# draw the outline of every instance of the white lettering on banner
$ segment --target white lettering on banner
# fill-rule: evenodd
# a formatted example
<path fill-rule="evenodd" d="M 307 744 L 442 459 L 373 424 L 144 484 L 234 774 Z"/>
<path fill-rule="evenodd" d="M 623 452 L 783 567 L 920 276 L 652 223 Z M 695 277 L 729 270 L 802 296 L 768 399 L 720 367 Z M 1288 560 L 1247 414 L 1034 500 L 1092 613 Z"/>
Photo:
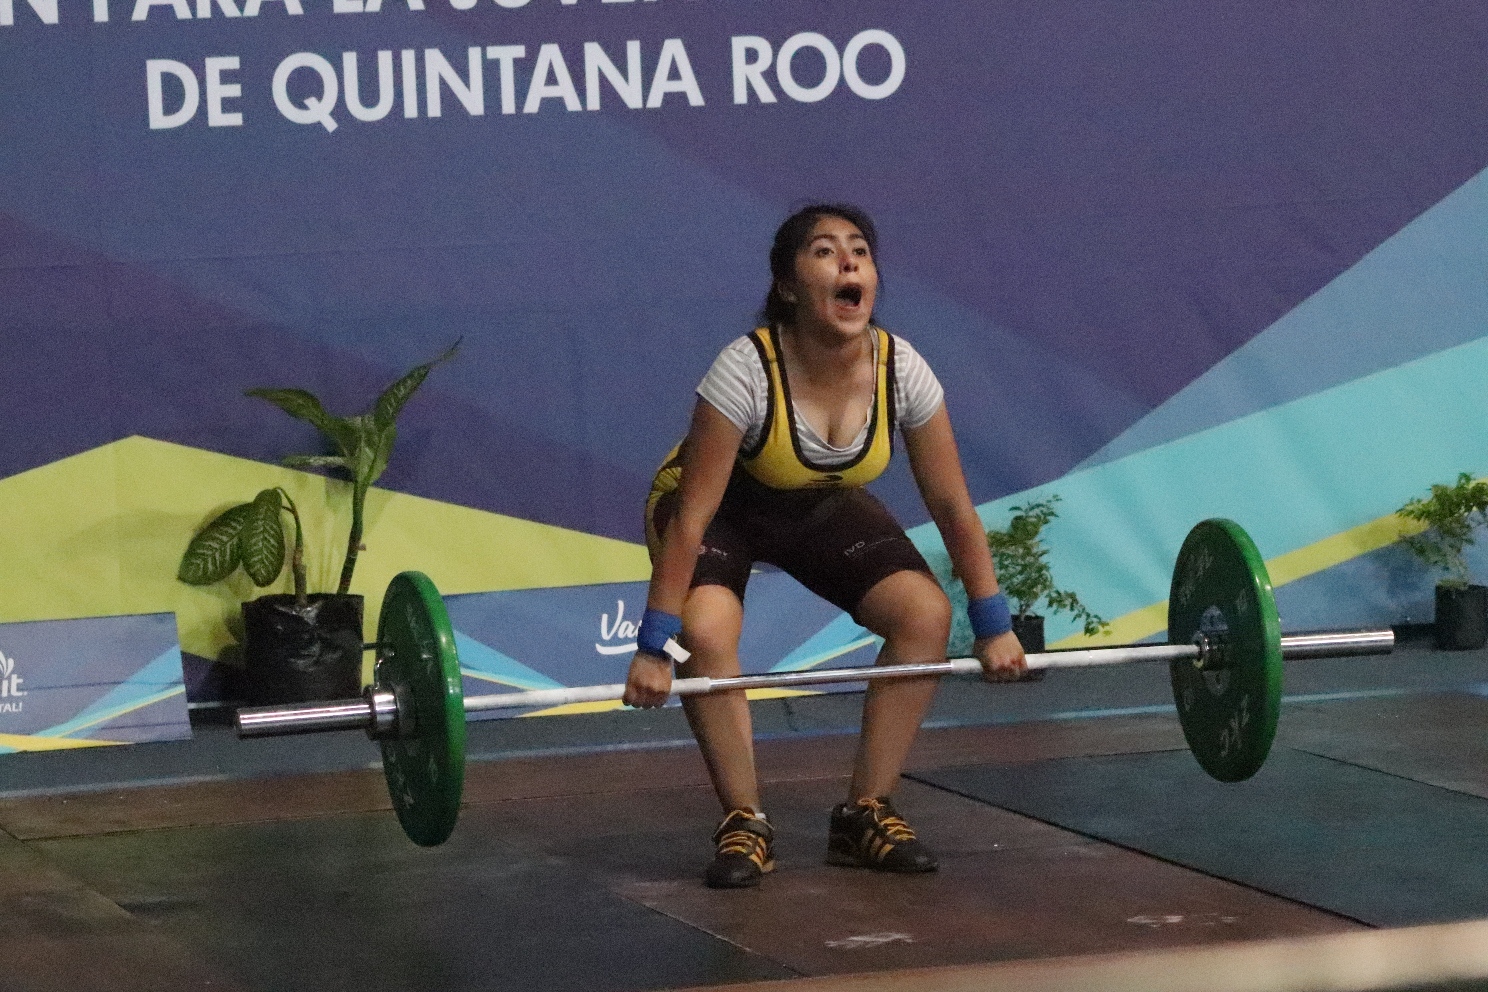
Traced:
<path fill-rule="evenodd" d="M 294 124 L 319 125 L 332 134 L 341 125 L 336 113 L 344 92 L 347 116 L 362 124 L 388 120 L 399 92 L 404 119 L 445 117 L 446 97 L 452 96 L 470 117 L 486 116 L 487 62 L 493 62 L 502 115 L 541 113 L 555 99 L 569 112 L 605 110 L 605 88 L 610 89 L 610 108 L 619 103 L 631 110 L 662 108 L 670 95 L 681 94 L 692 108 L 707 105 L 686 45 L 681 37 L 662 40 L 647 82 L 644 42 L 633 38 L 624 42 L 623 72 L 617 61 L 618 50 L 596 42 L 583 42 L 583 101 L 568 59 L 579 54 L 556 43 L 541 44 L 527 74 L 525 94 L 519 93 L 518 62 L 529 58 L 527 45 L 470 46 L 461 58 L 437 48 L 391 50 L 376 51 L 376 102 L 368 104 L 372 53 L 341 52 L 339 60 L 314 52 L 296 52 L 283 58 L 272 73 L 272 98 L 282 117 Z M 831 39 L 817 32 L 797 32 L 776 49 L 760 35 L 731 37 L 733 104 L 779 105 L 777 89 L 796 103 L 817 103 L 845 87 L 863 100 L 883 100 L 899 90 L 906 76 L 904 47 L 886 31 L 871 28 L 853 36 L 840 53 Z M 209 127 L 242 127 L 245 114 L 233 107 L 249 85 L 236 78 L 242 67 L 238 56 L 206 57 L 202 69 L 169 58 L 146 61 L 148 118 L 151 131 L 178 128 L 194 120 L 203 102 Z M 211 18 L 215 6 L 225 17 L 253 17 L 264 2 L 282 3 L 290 14 L 301 13 L 301 0 L 195 0 L 197 18 Z M 191 18 L 190 0 L 135 0 L 135 19 L 143 19 L 154 6 L 172 6 L 180 17 Z M 864 79 L 859 61 L 868 48 L 880 49 L 887 55 L 887 73 L 878 81 L 885 59 L 870 61 L 871 79 Z M 379 0 L 358 0 L 368 11 Z M 820 57 L 820 78 L 814 65 Z"/>
<path fill-rule="evenodd" d="M 159 6 L 172 7 L 176 20 L 191 19 L 192 15 L 190 8 L 186 0 L 136 0 L 131 17 L 131 21 L 145 21 L 151 8 Z"/>
<path fill-rule="evenodd" d="M 29 7 L 44 24 L 54 25 L 58 23 L 58 0 L 28 0 Z M 0 0 L 0 26 L 14 26 L 14 0 Z"/>
<path fill-rule="evenodd" d="M 345 106 L 355 119 L 366 122 L 374 122 L 380 120 L 390 112 L 394 98 L 393 56 L 389 49 L 377 52 L 378 101 L 373 107 L 366 107 L 361 101 L 361 95 L 357 52 L 343 52 L 343 83 Z"/>
<path fill-rule="evenodd" d="M 771 67 L 773 56 L 770 44 L 765 38 L 754 36 L 737 36 L 731 39 L 734 93 L 734 104 L 746 104 L 749 99 L 749 91 L 752 86 L 756 97 L 762 104 L 776 104 L 777 99 L 763 74 Z"/>
<path fill-rule="evenodd" d="M 367 13 L 375 13 L 380 12 L 382 0 L 365 0 L 364 11 Z M 426 10 L 424 0 L 407 0 L 408 9 L 412 11 L 421 11 Z"/>
<path fill-rule="evenodd" d="M 165 59 L 148 60 L 146 66 L 149 125 L 152 130 L 175 128 L 187 123 L 196 113 L 199 105 L 200 92 L 198 82 L 194 72 L 189 66 L 177 61 Z M 167 74 L 173 76 L 179 81 L 183 90 L 181 106 L 168 114 L 165 109 L 164 78 Z"/>
<path fill-rule="evenodd" d="M 473 46 L 468 49 L 467 55 L 469 79 L 468 84 L 460 77 L 438 49 L 432 48 L 425 49 L 425 82 L 428 118 L 442 117 L 441 92 L 441 81 L 448 87 L 470 116 L 483 116 L 485 112 L 484 103 L 483 60 L 481 47 Z"/>
<path fill-rule="evenodd" d="M 225 17 L 234 18 L 243 16 L 236 4 L 235 0 L 215 0 L 217 5 Z M 209 19 L 212 15 L 213 0 L 196 0 L 196 11 L 195 15 L 197 19 Z"/>
<path fill-rule="evenodd" d="M 303 15 L 304 11 L 300 0 L 246 0 L 243 12 L 244 17 L 254 17 L 258 16 L 263 3 L 283 3 L 288 15 Z"/>
<path fill-rule="evenodd" d="M 14 660 L 0 653 L 0 713 L 22 713 L 23 705 L 21 698 L 28 693 L 20 688 L 24 680 L 16 673 Z"/>
<path fill-rule="evenodd" d="M 777 80 L 783 92 L 796 101 L 809 103 L 823 100 L 835 90 L 841 76 L 841 63 L 839 54 L 831 41 L 823 35 L 813 32 L 804 32 L 792 36 L 781 46 L 776 59 L 776 70 Z M 805 47 L 817 50 L 824 59 L 825 69 L 821 81 L 814 86 L 808 87 L 800 85 L 794 77 L 793 64 L 795 55 Z"/>
<path fill-rule="evenodd" d="M 551 43 L 541 46 L 533 72 L 523 110 L 525 114 L 538 113 L 543 99 L 556 97 L 562 99 L 568 111 L 581 111 L 582 107 L 559 46 Z M 551 74 L 555 80 L 550 84 L 547 79 Z"/>
<path fill-rule="evenodd" d="M 690 106 L 704 106 L 704 100 L 691 67 L 685 47 L 680 38 L 664 40 L 651 88 L 646 104 L 647 109 L 654 109 L 661 106 L 666 95 L 675 92 L 686 94 Z M 671 73 L 674 68 L 677 74 L 675 79 L 671 78 Z"/>
<path fill-rule="evenodd" d="M 487 46 L 486 57 L 499 63 L 499 76 L 501 96 L 501 111 L 505 116 L 516 113 L 515 94 L 515 60 L 527 57 L 525 46 L 508 46 Z"/>
<path fill-rule="evenodd" d="M 889 31 L 870 29 L 856 34 L 847 44 L 840 55 L 831 40 L 816 32 L 802 32 L 786 40 L 774 54 L 767 39 L 756 36 L 736 36 L 731 38 L 734 104 L 748 104 L 751 91 L 760 104 L 776 103 L 776 98 L 765 76 L 773 61 L 777 83 L 784 93 L 797 102 L 812 103 L 821 101 L 833 93 L 841 80 L 845 80 L 851 92 L 863 99 L 882 100 L 900 89 L 905 76 L 907 60 L 902 44 Z M 859 63 L 864 50 L 870 47 L 882 48 L 889 58 L 889 71 L 883 82 L 871 83 L 864 80 Z M 813 85 L 802 85 L 797 77 L 796 56 L 804 48 L 813 48 L 824 62 L 822 79 Z"/>
<path fill-rule="evenodd" d="M 237 83 L 224 83 L 220 75 L 225 71 L 239 71 L 240 61 L 237 56 L 224 57 L 210 57 L 205 60 L 205 83 L 208 123 L 211 127 L 232 126 L 241 126 L 243 122 L 242 113 L 224 111 L 222 105 L 223 99 L 235 99 L 241 97 L 241 85 Z"/>
<path fill-rule="evenodd" d="M 257 16 L 264 2 L 283 2 L 288 15 L 304 15 L 302 0 L 248 0 L 248 9 L 239 11 L 234 0 L 196 0 L 195 19 L 212 17 L 210 7 L 215 3 L 226 17 Z M 191 19 L 190 0 L 135 0 L 131 19 L 137 21 L 146 20 L 151 7 L 161 6 L 170 7 L 176 19 Z M 382 0 L 331 0 L 331 13 L 338 14 L 380 12 Z M 59 0 L 24 0 L 39 22 L 48 25 L 59 24 Z M 106 23 L 110 21 L 109 0 L 89 0 L 93 23 Z M 16 0 L 0 0 L 0 27 L 15 26 Z M 494 0 L 497 6 L 513 10 L 527 7 L 532 0 Z M 449 0 L 451 7 L 463 11 L 475 8 L 481 0 Z M 425 0 L 406 0 L 409 10 L 425 11 Z M 603 4 L 634 3 L 638 0 L 598 0 Z M 559 0 L 563 6 L 575 6 L 580 0 Z M 657 0 L 639 0 L 650 3 Z"/>
<path fill-rule="evenodd" d="M 639 627 L 637 623 L 623 620 L 625 605 L 623 600 L 617 600 L 614 624 L 610 625 L 608 613 L 602 614 L 600 628 L 602 641 L 611 641 L 618 637 L 626 643 L 614 644 L 595 643 L 596 652 L 603 655 L 617 655 L 635 652 L 637 646 L 635 640 Z"/>
<path fill-rule="evenodd" d="M 416 51 L 412 49 L 403 49 L 401 53 L 403 115 L 405 119 L 414 119 L 418 117 L 418 104 L 416 58 Z"/>
<path fill-rule="evenodd" d="M 280 63 L 275 72 L 272 86 L 275 105 L 286 119 L 299 124 L 320 124 L 329 132 L 334 132 L 338 125 L 332 116 L 339 97 L 339 84 L 334 68 L 329 61 L 315 53 L 301 52 L 290 55 Z M 288 90 L 289 79 L 295 71 L 304 68 L 310 69 L 320 76 L 321 92 L 318 97 L 306 97 L 302 107 L 291 100 Z"/>
<path fill-rule="evenodd" d="M 884 99 L 897 91 L 904 79 L 906 68 L 906 57 L 903 47 L 893 35 L 884 30 L 870 29 L 862 32 L 852 38 L 844 49 L 842 59 L 844 77 L 851 91 L 859 97 L 870 100 Z M 884 49 L 890 60 L 890 72 L 883 82 L 875 85 L 866 83 L 860 75 L 858 61 L 863 49 L 870 45 L 875 45 Z"/>
<path fill-rule="evenodd" d="M 613 89 L 629 109 L 641 109 L 642 102 L 641 44 L 639 40 L 631 40 L 626 43 L 627 72 L 623 77 L 599 43 L 589 41 L 585 45 L 586 109 L 596 111 L 601 109 L 600 73 L 604 74 Z"/>

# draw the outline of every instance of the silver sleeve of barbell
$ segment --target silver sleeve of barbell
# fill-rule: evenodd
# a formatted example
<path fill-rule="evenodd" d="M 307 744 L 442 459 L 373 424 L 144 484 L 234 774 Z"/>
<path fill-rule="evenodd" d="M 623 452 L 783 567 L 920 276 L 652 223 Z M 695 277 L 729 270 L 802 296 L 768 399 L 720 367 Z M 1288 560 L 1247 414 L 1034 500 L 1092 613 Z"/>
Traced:
<path fill-rule="evenodd" d="M 1389 628 L 1348 631 L 1333 631 L 1287 635 L 1281 638 L 1282 657 L 1289 659 L 1326 658 L 1359 655 L 1373 655 L 1388 654 L 1393 651 L 1395 640 L 1393 631 Z"/>
<path fill-rule="evenodd" d="M 1145 662 L 1166 662 L 1195 659 L 1200 651 L 1194 644 L 1175 645 L 1155 644 L 1121 647 L 1082 649 L 1026 655 L 1029 669 L 1079 668 Z"/>
<path fill-rule="evenodd" d="M 323 732 L 353 729 L 366 730 L 372 719 L 372 711 L 366 699 L 348 699 L 315 704 L 242 708 L 236 712 L 235 720 L 239 737 L 258 737 Z"/>

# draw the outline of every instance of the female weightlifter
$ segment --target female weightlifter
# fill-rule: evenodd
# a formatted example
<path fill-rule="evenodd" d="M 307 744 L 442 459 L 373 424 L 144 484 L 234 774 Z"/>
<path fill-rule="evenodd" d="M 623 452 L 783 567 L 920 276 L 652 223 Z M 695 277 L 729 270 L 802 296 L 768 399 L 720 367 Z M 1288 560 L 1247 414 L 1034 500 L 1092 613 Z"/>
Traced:
<path fill-rule="evenodd" d="M 889 512 L 863 487 L 886 468 L 896 427 L 903 439 L 917 485 L 969 595 L 976 654 L 989 679 L 1017 679 L 1027 668 L 963 474 L 941 387 L 928 365 L 904 340 L 872 322 L 878 285 L 875 228 L 864 212 L 850 206 L 815 205 L 795 213 L 777 231 L 770 254 L 772 278 L 759 329 L 725 347 L 701 383 L 688 435 L 659 469 L 647 504 L 646 521 L 653 576 L 624 699 L 630 706 L 658 707 L 668 699 L 674 658 L 691 652 L 678 674 L 718 678 L 739 675 L 738 649 L 746 584 L 754 561 L 773 563 L 884 640 L 879 665 L 943 660 L 951 623 L 950 604 L 921 555 Z M 888 800 L 939 681 L 930 678 L 874 682 L 866 691 L 862 728 L 847 800 L 830 812 L 827 862 L 895 872 L 933 872 L 939 863 Z M 759 799 L 749 711 L 743 691 L 686 698 L 684 708 L 726 815 L 713 837 L 717 852 L 704 877 L 712 887 L 753 887 L 772 866 L 772 830 Z"/>

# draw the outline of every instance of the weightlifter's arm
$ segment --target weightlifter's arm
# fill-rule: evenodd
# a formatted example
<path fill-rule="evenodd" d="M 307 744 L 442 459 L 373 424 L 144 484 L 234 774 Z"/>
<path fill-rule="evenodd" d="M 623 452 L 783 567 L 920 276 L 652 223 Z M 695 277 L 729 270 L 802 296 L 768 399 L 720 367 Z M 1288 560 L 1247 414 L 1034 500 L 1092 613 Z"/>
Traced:
<path fill-rule="evenodd" d="M 647 603 L 648 608 L 680 617 L 692 580 L 699 544 L 720 503 L 729 480 L 743 433 L 708 402 L 697 400 L 690 429 L 681 449 L 682 468 L 678 494 L 678 507 L 661 534 L 661 546 L 654 562 Z M 671 660 L 646 651 L 638 651 L 631 664 L 624 701 L 628 705 L 646 707 L 663 705 L 671 689 Z"/>
<path fill-rule="evenodd" d="M 903 431 L 911 467 L 923 500 L 945 543 L 956 575 L 961 579 L 971 600 L 996 595 L 999 590 L 986 536 L 970 496 L 947 411 L 943 405 L 924 425 Z M 1027 669 L 1023 651 L 1015 635 L 1009 632 L 994 637 L 978 638 L 973 649 L 989 678 L 1016 678 Z"/>

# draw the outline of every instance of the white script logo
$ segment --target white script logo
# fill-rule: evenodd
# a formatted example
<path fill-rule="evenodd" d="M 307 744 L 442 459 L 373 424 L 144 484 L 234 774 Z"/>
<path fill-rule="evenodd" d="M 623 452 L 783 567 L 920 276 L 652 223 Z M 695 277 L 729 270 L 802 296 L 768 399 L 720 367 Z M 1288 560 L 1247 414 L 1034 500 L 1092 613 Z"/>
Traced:
<path fill-rule="evenodd" d="M 18 713 L 22 711 L 22 702 L 20 698 L 28 694 L 19 687 L 24 680 L 15 673 L 15 660 L 0 653 L 0 713 Z"/>
<path fill-rule="evenodd" d="M 635 640 L 639 627 L 635 622 L 624 620 L 625 605 L 623 600 L 617 600 L 614 622 L 611 625 L 608 613 L 602 614 L 600 628 L 602 641 L 610 642 L 619 637 L 623 643 L 595 643 L 595 650 L 601 655 L 615 655 L 633 653 L 637 647 Z"/>

